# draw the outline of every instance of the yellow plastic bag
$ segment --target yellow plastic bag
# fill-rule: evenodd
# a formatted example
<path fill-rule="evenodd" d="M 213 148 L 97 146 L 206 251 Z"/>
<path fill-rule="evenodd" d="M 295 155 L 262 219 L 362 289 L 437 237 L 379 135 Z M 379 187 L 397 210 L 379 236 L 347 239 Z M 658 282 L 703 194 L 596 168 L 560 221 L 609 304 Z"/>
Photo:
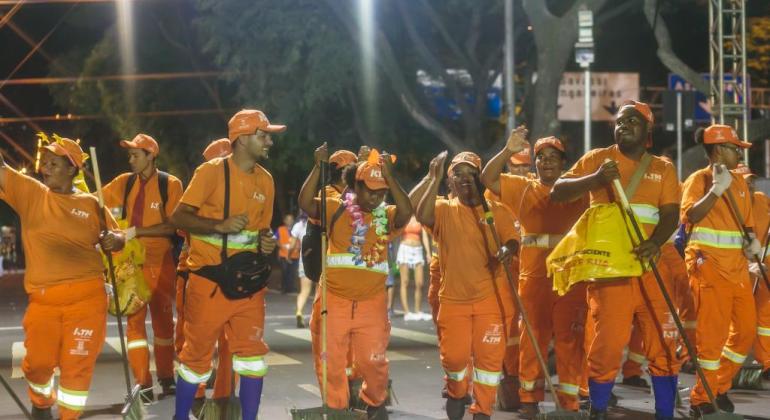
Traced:
<path fill-rule="evenodd" d="M 634 246 L 631 240 L 632 227 L 619 206 L 615 204 L 599 204 L 591 207 L 583 214 L 573 227 L 554 249 L 546 261 L 549 276 L 553 277 L 553 289 L 560 295 L 565 295 L 573 285 L 585 281 L 597 281 L 603 279 L 640 276 L 644 272 L 642 265 L 633 252 Z"/>
<path fill-rule="evenodd" d="M 145 260 L 145 249 L 142 243 L 136 238 L 126 242 L 125 246 L 121 251 L 112 254 L 113 263 L 115 268 L 115 277 L 120 305 L 121 315 L 125 316 L 134 314 L 149 302 L 152 293 L 144 278 L 142 267 Z M 114 316 L 117 312 L 111 285 L 108 278 L 109 301 L 108 312 Z M 118 222 L 120 227 L 125 229 L 127 223 L 122 220 Z M 107 264 L 106 258 L 102 258 L 106 268 Z"/>

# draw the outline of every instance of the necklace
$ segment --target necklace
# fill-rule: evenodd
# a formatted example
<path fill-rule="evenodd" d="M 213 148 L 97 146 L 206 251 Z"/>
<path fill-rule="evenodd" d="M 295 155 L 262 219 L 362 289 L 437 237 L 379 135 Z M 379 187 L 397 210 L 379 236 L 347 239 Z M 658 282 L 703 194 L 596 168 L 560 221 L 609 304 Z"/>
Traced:
<path fill-rule="evenodd" d="M 364 262 L 368 268 L 383 260 L 386 255 L 388 239 L 388 225 L 387 212 L 383 204 L 372 211 L 372 220 L 370 224 L 365 223 L 364 219 L 364 215 L 359 205 L 355 203 L 355 194 L 349 191 L 345 194 L 344 201 L 348 213 L 351 219 L 350 225 L 353 229 L 348 250 L 353 256 L 354 264 L 363 266 Z M 366 253 L 363 253 L 363 247 L 366 241 L 366 234 L 373 225 L 377 238 L 375 242 Z"/>

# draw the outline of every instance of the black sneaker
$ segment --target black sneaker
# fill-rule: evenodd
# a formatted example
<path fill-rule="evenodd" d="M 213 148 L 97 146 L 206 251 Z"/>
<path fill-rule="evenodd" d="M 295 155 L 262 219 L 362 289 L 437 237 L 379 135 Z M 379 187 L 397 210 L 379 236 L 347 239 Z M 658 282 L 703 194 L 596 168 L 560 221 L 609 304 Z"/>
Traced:
<path fill-rule="evenodd" d="M 623 379 L 621 384 L 633 387 L 649 389 L 650 387 L 647 381 L 638 375 L 634 375 Z"/>
<path fill-rule="evenodd" d="M 473 418 L 473 420 L 491 420 L 491 416 L 481 413 L 474 413 Z"/>
<path fill-rule="evenodd" d="M 539 413 L 539 408 L 538 403 L 529 402 L 523 402 L 520 406 L 518 410 L 518 418 L 528 420 L 532 420 L 536 418 Z"/>
<path fill-rule="evenodd" d="M 618 399 L 617 395 L 613 393 L 615 392 L 611 392 L 610 397 L 608 401 L 608 407 L 617 407 L 619 398 Z"/>
<path fill-rule="evenodd" d="M 466 398 L 457 399 L 449 397 L 446 403 L 446 410 L 449 420 L 462 420 L 464 416 L 466 407 Z"/>
<path fill-rule="evenodd" d="M 710 414 L 714 414 L 715 412 L 713 405 L 710 403 L 703 403 L 690 407 L 689 414 L 691 420 L 700 420 L 705 415 Z"/>
<path fill-rule="evenodd" d="M 730 413 L 732 413 L 735 411 L 735 407 L 731 400 L 728 398 L 727 394 L 718 394 L 715 400 L 720 410 Z"/>
<path fill-rule="evenodd" d="M 31 418 L 34 420 L 53 420 L 52 412 L 50 407 L 46 408 L 39 408 L 32 405 L 31 414 Z"/>
<path fill-rule="evenodd" d="M 608 418 L 607 415 L 607 410 L 596 410 L 592 408 L 591 409 L 589 415 L 589 419 L 592 420 L 605 420 Z"/>
<path fill-rule="evenodd" d="M 386 408 L 384 404 L 376 407 L 370 407 L 372 406 L 367 407 L 367 420 L 388 420 L 389 416 Z"/>
<path fill-rule="evenodd" d="M 166 396 L 171 396 L 175 395 L 176 389 L 176 381 L 172 378 L 166 378 L 162 379 L 157 379 L 162 388 L 162 392 L 161 395 L 165 397 Z"/>
<path fill-rule="evenodd" d="M 302 314 L 297 314 L 296 317 L 296 328 L 301 329 L 306 327 L 304 322 L 304 318 Z"/>

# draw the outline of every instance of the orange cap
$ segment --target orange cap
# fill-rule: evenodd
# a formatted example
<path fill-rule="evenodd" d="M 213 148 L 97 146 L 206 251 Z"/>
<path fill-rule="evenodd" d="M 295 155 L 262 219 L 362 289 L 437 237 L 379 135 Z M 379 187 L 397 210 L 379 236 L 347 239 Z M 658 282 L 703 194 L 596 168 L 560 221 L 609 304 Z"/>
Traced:
<path fill-rule="evenodd" d="M 749 149 L 752 143 L 739 140 L 738 136 L 734 128 L 727 125 L 715 124 L 706 128 L 704 132 L 704 144 L 720 144 L 731 143 L 743 148 Z"/>
<path fill-rule="evenodd" d="M 238 112 L 229 120 L 228 125 L 229 132 L 228 137 L 232 143 L 241 135 L 250 135 L 254 134 L 259 130 L 271 133 L 279 133 L 285 131 L 286 125 L 275 125 L 271 124 L 263 112 L 259 110 L 244 109 Z"/>
<path fill-rule="evenodd" d="M 357 162 L 358 158 L 356 154 L 350 151 L 346 150 L 338 150 L 331 155 L 329 159 L 329 164 L 336 164 L 337 168 L 341 168 L 346 166 Z"/>
<path fill-rule="evenodd" d="M 654 117 L 650 107 L 647 103 L 631 100 L 626 100 L 621 106 L 618 111 L 618 113 L 625 108 L 628 107 L 634 108 L 636 110 L 642 115 L 649 124 L 654 124 Z"/>
<path fill-rule="evenodd" d="M 454 156 L 448 168 L 447 173 L 451 176 L 454 168 L 454 167 L 460 164 L 468 164 L 477 169 L 481 170 L 481 158 L 475 153 L 465 151 L 467 152 L 461 152 Z"/>
<path fill-rule="evenodd" d="M 66 138 L 59 138 L 58 140 L 50 143 L 42 148 L 47 150 L 57 155 L 66 157 L 73 165 L 79 169 L 82 169 L 84 163 L 88 156 L 83 151 L 76 141 Z"/>
<path fill-rule="evenodd" d="M 558 150 L 564 154 L 565 150 L 563 143 L 557 138 L 553 136 L 548 136 L 550 137 L 541 138 L 537 140 L 534 146 L 534 151 L 536 156 L 544 147 L 552 147 Z"/>
<path fill-rule="evenodd" d="M 206 161 L 209 161 L 216 158 L 226 156 L 232 153 L 232 146 L 229 139 L 225 138 L 223 138 L 216 140 L 212 141 L 205 149 L 202 153 Z"/>
<path fill-rule="evenodd" d="M 150 153 L 154 157 L 158 156 L 159 150 L 159 146 L 155 139 L 148 135 L 140 133 L 136 135 L 131 141 L 125 140 L 120 141 L 120 146 L 124 148 L 136 148 L 144 150 Z"/>
<path fill-rule="evenodd" d="M 531 165 L 530 148 L 525 149 L 512 155 L 510 159 L 510 163 L 514 165 Z"/>
<path fill-rule="evenodd" d="M 380 165 L 367 162 L 363 162 L 358 164 L 356 172 L 356 181 L 363 181 L 370 190 L 388 189 L 388 186 L 382 175 L 382 168 Z"/>

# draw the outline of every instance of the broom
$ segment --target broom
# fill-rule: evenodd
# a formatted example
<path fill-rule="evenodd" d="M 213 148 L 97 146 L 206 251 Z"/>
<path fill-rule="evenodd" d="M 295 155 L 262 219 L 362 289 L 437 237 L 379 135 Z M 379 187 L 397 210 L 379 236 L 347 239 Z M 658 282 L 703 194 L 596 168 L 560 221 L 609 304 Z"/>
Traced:
<path fill-rule="evenodd" d="M 587 413 L 583 412 L 576 412 L 565 410 L 562 407 L 550 376 L 548 366 L 542 354 L 538 345 L 534 345 L 533 348 L 544 377 L 545 382 L 548 389 L 552 396 L 556 409 L 555 411 L 537 414 L 536 419 L 541 420 L 565 420 L 588 419 Z M 517 289 L 514 284 L 509 264 L 502 263 L 509 286 L 514 297 L 514 301 L 520 313 L 522 322 L 528 337 L 532 343 L 538 343 L 536 339 L 527 314 Z M 496 230 L 493 213 L 490 210 L 489 205 L 483 195 L 483 186 L 478 176 L 473 176 L 484 212 L 485 223 L 490 227 L 495 245 L 499 251 L 502 249 L 502 244 L 499 236 Z"/>
<path fill-rule="evenodd" d="M 743 419 L 743 417 L 737 414 L 722 412 L 717 405 L 712 391 L 706 379 L 703 371 L 697 358 L 697 353 L 693 345 L 686 334 L 684 327 L 658 270 L 656 263 L 652 260 L 647 261 L 654 275 L 657 284 L 665 301 L 681 337 L 690 355 L 697 374 L 705 390 L 709 400 L 715 411 L 713 414 L 704 414 L 701 418 L 705 420 L 734 420 Z M 622 208 L 628 217 L 637 237 L 641 239 L 643 235 L 627 197 L 619 179 L 613 179 L 613 184 L 616 195 L 620 198 Z"/>
<path fill-rule="evenodd" d="M 124 404 L 121 410 L 121 415 L 123 419 L 130 420 L 140 420 L 144 418 L 144 408 L 139 396 L 141 389 L 141 385 L 137 384 L 132 390 L 128 362 L 127 353 L 120 306 L 119 297 L 115 276 L 114 266 L 111 252 L 105 252 L 104 254 L 108 263 L 108 271 L 109 279 L 115 303 L 117 324 L 121 348 L 123 369 L 127 392 Z M 90 147 L 90 152 L 100 210 L 99 215 L 100 222 L 103 230 L 107 230 L 103 192 L 96 151 L 95 147 Z"/>
<path fill-rule="evenodd" d="M 23 403 L 18 396 L 10 386 L 10 385 L 6 380 L 2 374 L 0 374 L 0 380 L 3 386 L 22 412 L 27 419 L 32 419 L 31 414 L 27 408 Z"/>
<path fill-rule="evenodd" d="M 746 389 L 759 390 L 763 389 L 762 380 L 762 365 L 750 365 L 748 366 L 743 366 L 737 375 L 733 379 L 733 388 Z M 725 199 L 738 225 L 745 240 L 750 241 L 750 237 L 742 215 L 739 210 L 733 194 L 727 189 Z M 762 263 L 767 252 L 768 242 L 770 238 L 768 234 L 763 249 L 762 256 L 754 255 L 754 261 L 758 263 L 762 279 L 766 287 L 770 290 L 770 282 Z M 756 293 L 759 281 L 757 280 L 754 286 L 754 293 Z"/>
<path fill-rule="evenodd" d="M 327 376 L 328 372 L 327 357 L 327 284 L 326 270 L 327 266 L 327 242 L 328 236 L 326 220 L 327 216 L 325 182 L 328 162 L 321 162 L 320 169 L 320 179 L 322 180 L 320 217 L 321 221 L 321 273 L 319 285 L 321 289 L 321 356 L 320 354 L 322 376 L 321 387 L 322 406 L 304 409 L 290 409 L 292 420 L 367 420 L 367 415 L 365 411 L 357 410 L 334 409 L 327 406 L 327 389 L 328 385 Z"/>

